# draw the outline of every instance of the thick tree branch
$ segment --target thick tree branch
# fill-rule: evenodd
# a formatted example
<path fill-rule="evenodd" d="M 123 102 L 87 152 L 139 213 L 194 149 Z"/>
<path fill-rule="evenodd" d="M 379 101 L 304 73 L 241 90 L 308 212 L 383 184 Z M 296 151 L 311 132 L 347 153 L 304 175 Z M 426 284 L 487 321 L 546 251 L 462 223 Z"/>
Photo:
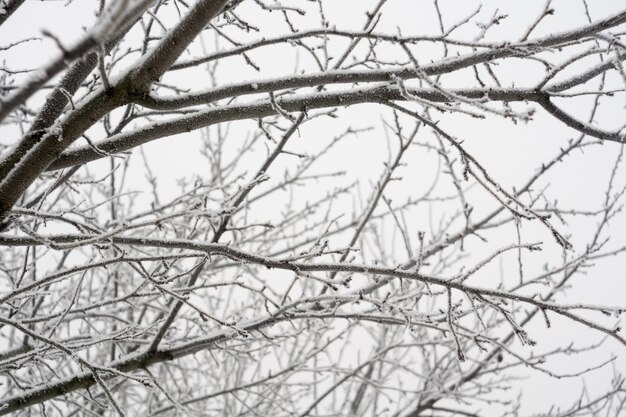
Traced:
<path fill-rule="evenodd" d="M 19 160 L 19 163 L 7 164 L 9 172 L 0 178 L 0 219 L 4 218 L 8 212 L 25 190 L 63 151 L 91 126 L 115 108 L 128 103 L 131 95 L 147 91 L 152 82 L 158 79 L 161 75 L 213 17 L 220 12 L 228 0 L 204 0 L 198 2 L 183 20 L 137 65 L 123 76 L 112 89 L 102 89 L 92 95 L 83 105 L 67 116 L 65 120 L 33 144 L 27 137 L 21 140 L 3 159 L 10 161 Z M 126 14 L 125 1 L 119 0 L 117 9 L 113 8 L 93 31 L 74 50 L 77 58 L 95 46 L 104 44 L 108 36 L 115 33 L 120 17 L 132 17 L 143 12 L 144 8 L 149 6 L 152 0 L 143 0 Z M 0 119 L 20 102 L 37 89 L 48 79 L 61 70 L 60 66 L 54 74 L 47 72 L 48 78 L 27 84 L 26 88 L 14 92 L 10 99 L 0 107 Z M 61 61 L 66 62 L 66 53 Z M 29 149 L 25 154 L 24 149 Z"/>
<path fill-rule="evenodd" d="M 277 114 L 276 108 L 268 100 L 247 104 L 220 106 L 163 122 L 155 122 L 145 128 L 112 136 L 98 143 L 98 148 L 112 154 L 122 152 L 156 139 L 183 133 L 219 123 L 238 120 L 256 119 Z M 346 106 L 365 103 L 378 103 L 383 101 L 406 100 L 400 88 L 390 84 L 365 88 L 290 96 L 276 100 L 285 111 L 305 111 L 322 108 Z M 451 94 L 473 100 L 479 100 L 512 102 L 519 101 L 543 103 L 545 94 L 531 89 L 474 89 L 452 90 L 446 92 L 430 89 L 406 89 L 411 96 L 433 102 L 446 102 L 451 100 Z M 89 146 L 82 146 L 65 152 L 47 169 L 54 170 L 85 163 L 102 158 L 102 155 Z M 603 139 L 618 141 L 619 136 L 606 134 Z M 595 136 L 596 132 L 586 129 L 581 132 Z M 579 125 L 572 123 L 571 127 L 579 129 Z"/>
<path fill-rule="evenodd" d="M 69 64 L 83 56 L 93 49 L 105 44 L 113 36 L 120 30 L 120 25 L 124 25 L 127 20 L 120 20 L 127 17 L 127 0 L 118 0 L 102 15 L 91 30 L 78 42 L 73 47 L 62 49 L 61 55 L 46 66 L 40 69 L 33 75 L 20 87 L 10 93 L 7 97 L 3 97 L 0 101 L 0 121 L 4 120 L 15 108 L 23 103 Z M 142 8 L 134 12 L 143 12 Z"/>
<path fill-rule="evenodd" d="M 3 13 L 0 13 L 0 25 L 4 24 L 7 19 L 23 4 L 25 0 L 4 0 Z"/>

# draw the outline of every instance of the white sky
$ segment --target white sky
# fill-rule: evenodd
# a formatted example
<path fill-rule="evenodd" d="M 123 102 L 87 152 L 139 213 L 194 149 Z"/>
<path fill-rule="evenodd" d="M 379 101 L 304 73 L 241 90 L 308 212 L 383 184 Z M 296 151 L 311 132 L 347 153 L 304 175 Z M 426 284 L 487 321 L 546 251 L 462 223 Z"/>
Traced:
<path fill-rule="evenodd" d="M 539 111 L 532 123 L 516 126 L 508 121 L 490 119 L 477 121 L 462 117 L 442 117 L 442 125 L 463 139 L 466 146 L 503 185 L 512 186 L 529 177 L 535 167 L 547 160 L 576 133 Z M 371 104 L 340 111 L 341 120 L 322 123 L 315 122 L 302 129 L 301 136 L 289 150 L 309 152 L 319 147 L 351 124 L 356 127 L 374 126 L 374 131 L 343 142 L 333 154 L 324 159 L 320 171 L 347 170 L 345 184 L 357 179 L 361 180 L 363 193 L 367 195 L 370 183 L 378 177 L 388 153 L 383 134 L 380 108 Z M 566 207 L 585 209 L 597 208 L 618 149 L 617 145 L 608 142 L 604 147 L 593 149 L 569 159 L 550 176 L 550 197 L 559 200 Z M 61 1 L 29 1 L 0 29 L 0 46 L 27 36 L 39 36 L 44 27 L 69 44 L 93 19 L 93 10 L 97 1 L 75 0 L 68 7 Z M 143 147 L 153 168 L 168 165 L 168 173 L 159 172 L 159 189 L 164 200 L 175 194 L 177 179 L 199 173 L 207 169 L 198 153 L 199 139 L 197 132 L 154 142 Z M 517 38 L 544 6 L 544 1 L 459 1 L 440 1 L 446 24 L 451 24 L 483 4 L 481 15 L 486 21 L 496 8 L 510 16 L 489 34 L 488 40 Z M 626 256 L 601 261 L 586 277 L 578 278 L 568 296 L 568 301 L 624 306 Z M 432 1 L 396 0 L 385 10 L 379 31 L 394 32 L 396 26 L 403 28 L 403 34 L 435 34 L 438 30 Z M 523 411 L 543 411 L 553 403 L 568 404 L 581 390 L 581 381 L 574 379 L 558 380 L 534 373 L 523 383 L 524 393 Z M 241 60 L 233 59 L 218 73 L 220 83 L 291 74 L 296 66 L 293 55 L 274 47 L 271 52 L 250 53 L 263 70 L 259 74 L 242 67 Z M 531 336 L 540 342 L 536 351 L 547 350 L 568 340 L 586 343 L 599 340 L 599 334 L 554 317 L 552 330 L 546 331 L 542 320 L 531 326 Z M 393 186 L 389 195 L 407 196 L 428 186 L 433 176 L 433 161 L 415 151 L 408 159 L 402 182 Z M 582 1 L 563 0 L 552 3 L 556 13 L 534 32 L 535 37 L 573 28 L 586 23 Z M 37 67 L 56 52 L 53 41 L 45 40 L 27 44 L 8 53 L 0 53 L 3 64 L 15 69 Z M 612 354 L 618 355 L 616 369 L 626 369 L 625 348 L 610 341 L 592 357 L 570 358 L 545 364 L 550 369 L 575 371 L 608 358 Z M 354 11 L 373 1 L 340 0 L 327 3 L 326 15 L 337 27 L 358 29 L 365 16 Z M 624 104 L 616 104 L 624 95 L 601 108 L 602 120 L 608 127 L 621 125 L 624 119 Z M 612 14 L 625 7 L 622 2 L 610 0 L 590 1 L 590 15 L 595 20 Z M 610 385 L 611 369 L 606 368 L 586 375 L 590 393 L 600 393 Z M 531 81 L 535 70 L 511 59 L 509 75 L 520 84 Z M 196 73 L 191 77 L 181 72 L 170 78 L 197 90 L 209 87 L 204 78 Z M 530 241 L 543 240 L 550 256 L 559 255 L 554 243 L 545 231 L 537 228 L 536 235 L 526 237 Z M 593 224 L 576 222 L 566 226 L 558 224 L 561 230 L 584 236 L 592 231 Z M 625 218 L 621 216 L 612 223 L 614 244 L 624 244 Z M 307 199 L 326 192 L 333 183 L 319 183 L 316 190 L 308 186 L 299 197 Z M 273 203 L 255 211 L 259 218 L 271 218 L 277 214 Z M 235 123 L 233 139 L 254 127 L 253 123 Z M 580 100 L 565 108 L 583 115 L 586 103 Z M 486 280 L 499 270 L 497 261 L 480 274 Z M 440 55 L 441 49 L 425 49 L 423 62 Z M 537 270 L 548 257 L 545 253 L 529 260 Z M 286 32 L 281 17 L 277 14 L 276 32 Z M 298 68 L 310 68 L 307 57 L 301 54 Z M 144 188 L 143 174 L 137 170 L 136 188 Z M 444 81 L 461 86 L 466 82 L 464 76 Z M 132 157 L 141 168 L 140 156 L 137 150 Z M 249 172 L 256 170 L 258 161 L 250 161 Z M 0 141 L 10 143 L 15 138 L 4 136 Z M 353 207 L 347 206 L 342 209 L 349 214 Z M 262 22 L 264 29 L 273 22 Z M 413 219 L 417 226 L 421 219 Z"/>

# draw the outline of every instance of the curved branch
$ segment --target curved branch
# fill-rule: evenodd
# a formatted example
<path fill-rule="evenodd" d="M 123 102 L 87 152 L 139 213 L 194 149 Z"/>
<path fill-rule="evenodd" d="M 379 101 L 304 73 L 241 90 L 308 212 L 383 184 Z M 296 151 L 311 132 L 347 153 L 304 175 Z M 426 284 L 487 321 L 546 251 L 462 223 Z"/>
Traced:
<path fill-rule="evenodd" d="M 584 134 L 595 137 L 599 139 L 607 140 L 622 143 L 626 142 L 626 133 L 621 133 L 618 131 L 611 132 L 600 129 L 576 119 L 565 112 L 554 104 L 553 104 L 548 95 L 542 95 L 540 99 L 536 101 L 549 113 L 568 126 Z"/>
<path fill-rule="evenodd" d="M 269 100 L 247 104 L 229 105 L 212 108 L 163 122 L 156 122 L 144 128 L 112 136 L 98 143 L 98 149 L 108 153 L 119 153 L 157 139 L 191 131 L 214 124 L 237 120 L 256 119 L 277 114 L 277 108 Z M 397 86 L 386 84 L 366 88 L 317 93 L 287 97 L 275 100 L 284 111 L 307 111 L 312 109 L 347 106 L 364 103 L 375 103 L 392 100 L 405 100 L 403 93 Z M 470 89 L 466 90 L 453 90 L 451 93 L 471 99 L 487 99 L 497 101 L 535 101 L 539 95 L 536 91 L 525 89 Z M 103 157 L 103 155 L 87 145 L 64 151 L 47 169 L 55 170 L 89 162 Z M 431 89 L 406 89 L 411 95 L 434 102 L 449 101 L 450 95 Z"/>

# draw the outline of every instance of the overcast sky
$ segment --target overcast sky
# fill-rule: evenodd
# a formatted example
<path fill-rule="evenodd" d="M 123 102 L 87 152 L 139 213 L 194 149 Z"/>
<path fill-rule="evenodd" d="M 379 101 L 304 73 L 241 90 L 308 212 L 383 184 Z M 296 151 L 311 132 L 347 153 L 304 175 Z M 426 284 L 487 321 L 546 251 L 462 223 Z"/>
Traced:
<path fill-rule="evenodd" d="M 532 122 L 522 126 L 500 119 L 474 120 L 468 117 L 440 115 L 442 125 L 463 140 L 468 150 L 505 186 L 512 187 L 523 182 L 542 161 L 546 161 L 576 133 L 538 110 Z M 365 195 L 381 171 L 388 154 L 382 119 L 385 114 L 376 105 L 361 105 L 339 111 L 341 118 L 310 123 L 299 132 L 300 136 L 290 150 L 297 152 L 310 152 L 321 147 L 348 126 L 374 128 L 370 131 L 348 139 L 323 159 L 317 171 L 345 170 L 346 176 L 305 187 L 297 197 L 305 199 L 321 195 L 331 187 L 358 180 Z M 599 206 L 611 168 L 619 149 L 613 142 L 570 158 L 550 176 L 548 195 L 567 207 L 591 210 Z M 94 19 L 95 1 L 75 0 L 68 5 L 64 1 L 29 1 L 0 29 L 0 46 L 29 36 L 40 37 L 43 29 L 52 33 L 68 46 Z M 178 179 L 202 174 L 207 168 L 199 153 L 201 133 L 194 132 L 156 141 L 142 147 L 153 167 L 169 166 L 167 172 L 157 169 L 159 190 L 164 199 L 176 195 Z M 440 1 L 445 25 L 450 25 L 470 13 L 482 4 L 480 15 L 486 22 L 497 9 L 508 17 L 486 37 L 489 41 L 518 39 L 530 22 L 543 9 L 544 1 L 458 1 Z M 568 296 L 568 301 L 624 306 L 626 258 L 622 256 L 601 261 L 583 277 L 578 278 Z M 277 47 L 251 54 L 262 71 L 256 72 L 243 65 L 240 59 L 231 59 L 217 72 L 219 84 L 250 79 L 262 79 L 312 69 L 312 60 L 302 53 L 297 57 L 288 49 Z M 385 11 L 378 30 L 393 33 L 401 26 L 405 34 L 439 34 L 432 1 L 410 0 L 394 0 Z M 541 411 L 553 403 L 568 404 L 567 399 L 575 399 L 583 386 L 578 378 L 556 380 L 533 372 L 522 384 L 524 389 L 523 411 Z M 417 149 L 409 156 L 408 167 L 402 173 L 403 180 L 390 188 L 390 194 L 399 201 L 426 189 L 434 178 L 435 160 Z M 570 340 L 583 344 L 599 341 L 599 334 L 567 321 L 556 319 L 548 332 L 542 320 L 530 327 L 532 336 L 540 342 L 535 350 L 544 351 Z M 586 23 L 584 4 L 577 0 L 553 1 L 555 12 L 533 33 L 536 37 L 570 29 Z M 54 41 L 44 38 L 0 54 L 12 70 L 38 67 L 57 52 Z M 343 29 L 358 29 L 363 24 L 365 11 L 374 1 L 339 0 L 327 3 L 327 19 Z M 626 369 L 626 355 L 623 348 L 610 341 L 591 357 L 584 355 L 573 363 L 568 357 L 545 364 L 552 369 L 573 372 L 606 359 L 613 353 L 619 356 L 615 364 L 617 369 Z M 530 85 L 540 73 L 537 69 L 520 61 L 508 60 L 505 76 L 517 86 Z M 547 259 L 559 255 L 559 250 L 544 229 L 538 228 L 525 236 L 526 241 L 544 241 L 547 251 L 528 260 L 532 268 L 539 270 Z M 623 124 L 625 98 L 622 94 L 602 108 L 600 121 L 607 129 Z M 211 87 L 207 78 L 200 72 L 189 73 L 182 71 L 166 79 L 195 90 Z M 590 1 L 589 13 L 594 20 L 613 14 L 625 6 L 619 0 Z M 590 393 L 600 393 L 609 386 L 612 370 L 607 367 L 586 375 Z M 584 237 L 593 231 L 594 221 L 578 220 L 566 225 L 557 223 L 562 230 L 574 234 L 574 244 L 584 242 Z M 147 190 L 139 150 L 134 150 L 132 158 L 139 163 L 130 184 L 138 190 Z M 621 216 L 612 223 L 614 247 L 625 244 L 626 220 Z M 568 111 L 586 116 L 590 100 L 578 99 L 563 105 Z M 255 127 L 255 122 L 239 122 L 232 125 L 232 140 L 244 136 Z M 254 213 L 261 220 L 280 216 L 273 201 Z M 282 18 L 276 14 L 276 21 L 257 22 L 267 31 L 286 32 Z M 443 50 L 439 47 L 426 48 L 418 58 L 424 63 L 441 56 Z M 466 74 L 453 78 L 443 78 L 444 85 L 455 87 L 467 85 L 472 76 Z M 496 262 L 481 272 L 485 284 L 504 267 Z M 345 200 L 345 207 L 334 207 L 338 214 L 351 212 L 360 195 Z M 277 178 L 297 161 L 285 160 L 271 174 Z M 470 26 L 456 36 L 466 38 L 480 29 L 475 26 Z M 90 164 L 94 173 L 109 163 L 105 161 Z M 318 19 L 305 16 L 297 22 L 305 27 L 309 18 L 314 26 Z M 411 221 L 416 230 L 425 223 L 425 219 L 416 218 Z M 0 139 L 4 143 L 11 143 L 16 136 L 4 134 Z M 249 173 L 259 164 L 250 160 Z M 208 40 L 204 46 L 209 50 L 216 47 Z M 474 254 L 475 260 L 487 251 Z M 509 264 L 514 257 L 503 257 Z M 494 204 L 484 196 L 485 204 Z M 237 152 L 234 143 L 230 152 Z"/>

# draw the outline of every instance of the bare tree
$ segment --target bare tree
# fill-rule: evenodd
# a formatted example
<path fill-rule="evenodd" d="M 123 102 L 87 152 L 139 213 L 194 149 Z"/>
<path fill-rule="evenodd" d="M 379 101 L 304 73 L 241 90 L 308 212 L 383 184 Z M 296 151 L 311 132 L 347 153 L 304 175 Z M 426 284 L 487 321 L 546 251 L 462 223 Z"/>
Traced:
<path fill-rule="evenodd" d="M 479 2 L 283 0 L 102 0 L 93 3 L 95 20 L 70 46 L 47 30 L 37 36 L 53 46 L 52 59 L 29 71 L 18 60 L 38 46 L 36 37 L 1 43 L 0 160 L 0 415 L 417 416 L 528 415 L 519 378 L 529 371 L 561 381 L 613 366 L 613 379 L 603 381 L 602 389 L 554 399 L 555 406 L 541 416 L 625 415 L 626 393 L 616 360 L 623 358 L 626 337 L 617 324 L 626 304 L 571 300 L 583 274 L 602 281 L 595 265 L 623 256 L 626 247 L 610 229 L 619 222 L 624 191 L 623 140 L 626 11 L 596 16 L 594 3 L 547 0 L 516 16 Z M 492 141 L 505 142 L 545 125 L 540 144 L 529 140 L 537 167 L 529 170 L 521 160 L 508 158 L 510 179 L 496 174 L 470 129 L 483 129 Z M 604 171 L 588 173 L 601 179 L 603 191 L 585 197 L 590 207 L 558 203 L 558 181 L 563 165 L 579 169 L 589 153 L 602 149 Z M 181 161 L 195 172 L 179 180 L 177 189 L 163 186 L 182 151 L 157 164 L 147 144 L 158 139 L 197 151 L 195 161 Z M 0 27 L 29 20 L 26 11 L 45 7 L 45 2 L 0 0 Z M 573 16 L 576 7 L 585 24 L 553 23 L 558 16 Z M 363 171 L 356 169 L 360 158 L 373 158 L 379 162 Z M 550 364 L 563 358 L 575 358 L 564 370 Z M 388 154 L 366 149 L 374 141 Z M 540 343 L 555 334 L 557 346 Z M 577 334 L 562 331 L 573 323 Z M 607 356 L 606 345 L 620 353 Z"/>

